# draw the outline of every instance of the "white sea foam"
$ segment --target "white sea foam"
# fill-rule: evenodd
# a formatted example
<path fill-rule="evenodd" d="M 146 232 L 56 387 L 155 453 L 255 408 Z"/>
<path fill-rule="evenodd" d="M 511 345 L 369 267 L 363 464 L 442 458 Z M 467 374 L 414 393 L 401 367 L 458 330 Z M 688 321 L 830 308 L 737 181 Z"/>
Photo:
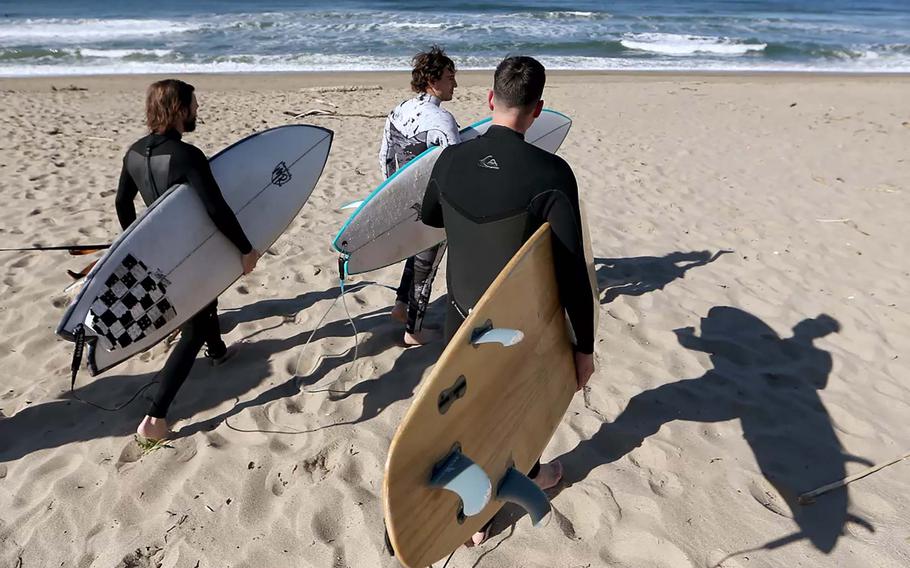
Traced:
<path fill-rule="evenodd" d="M 223 73 L 338 71 L 405 71 L 410 69 L 409 57 L 352 56 L 336 55 L 269 56 L 241 54 L 204 62 L 141 61 L 105 58 L 84 61 L 78 65 L 42 64 L 20 65 L 0 65 L 0 76 L 63 76 L 109 74 Z M 644 60 L 575 56 L 539 56 L 540 61 L 550 70 L 593 70 L 691 72 L 758 71 L 781 72 L 859 72 L 910 73 L 910 55 L 894 56 L 864 57 L 850 61 L 845 60 L 820 64 L 816 62 L 788 62 L 750 61 L 742 59 L 716 60 L 711 61 L 682 58 Z M 459 57 L 459 70 L 493 69 L 499 61 L 498 57 Z"/>
<path fill-rule="evenodd" d="M 99 41 L 138 37 L 155 36 L 187 32 L 199 29 L 201 24 L 183 21 L 126 19 L 103 20 L 93 19 L 74 20 L 41 19 L 37 20 L 26 20 L 0 25 L 0 45 L 9 45 L 30 43 L 67 44 L 79 43 L 87 41 Z"/>
<path fill-rule="evenodd" d="M 651 52 L 663 55 L 680 56 L 688 56 L 702 54 L 725 55 L 742 55 L 750 52 L 763 51 L 768 45 L 764 43 L 744 43 L 726 38 L 660 33 L 641 33 L 637 34 L 626 34 L 620 43 L 628 49 Z"/>
<path fill-rule="evenodd" d="M 79 48 L 75 49 L 67 50 L 71 53 L 80 55 L 84 57 L 106 58 L 113 59 L 120 59 L 132 56 L 148 56 L 163 57 L 172 54 L 174 50 L 162 49 L 101 49 Z"/>

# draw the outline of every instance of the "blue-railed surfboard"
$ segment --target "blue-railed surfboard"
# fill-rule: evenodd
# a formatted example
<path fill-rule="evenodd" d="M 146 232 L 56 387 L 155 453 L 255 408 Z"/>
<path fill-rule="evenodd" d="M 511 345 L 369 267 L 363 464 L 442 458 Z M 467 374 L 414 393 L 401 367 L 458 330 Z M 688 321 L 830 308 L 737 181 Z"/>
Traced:
<path fill-rule="evenodd" d="M 442 241 L 445 237 L 443 229 L 436 229 L 423 224 L 419 218 L 419 211 L 430 175 L 441 150 L 439 147 L 431 147 L 405 165 L 376 188 L 366 199 L 349 205 L 357 208 L 334 239 L 333 246 L 345 258 L 345 273 L 349 275 L 371 271 L 403 260 Z M 524 137 L 528 142 L 553 153 L 558 150 L 568 133 L 572 123 L 571 119 L 556 111 L 545 109 L 532 125 Z M 487 118 L 461 130 L 463 142 L 484 134 L 491 124 L 491 119 Z"/>

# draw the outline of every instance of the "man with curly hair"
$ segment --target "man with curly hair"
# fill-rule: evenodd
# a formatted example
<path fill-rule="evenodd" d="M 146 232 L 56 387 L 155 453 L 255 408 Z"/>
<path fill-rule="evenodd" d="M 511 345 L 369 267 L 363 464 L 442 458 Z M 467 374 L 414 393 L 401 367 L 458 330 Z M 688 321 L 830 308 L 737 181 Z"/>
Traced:
<path fill-rule="evenodd" d="M 455 64 L 439 46 L 434 45 L 428 51 L 417 54 L 413 59 L 411 87 L 417 96 L 401 103 L 390 113 L 386 121 L 379 157 L 380 166 L 384 176 L 389 177 L 405 164 L 432 146 L 448 146 L 461 142 L 458 125 L 451 113 L 441 107 L 441 103 L 452 100 L 454 90 L 457 86 Z M 403 342 L 407 345 L 420 345 L 436 339 L 430 329 L 423 329 L 423 320 L 427 307 L 436 270 L 445 250 L 445 243 L 441 243 L 410 258 L 406 261 L 392 314 L 393 319 L 406 324 Z"/>

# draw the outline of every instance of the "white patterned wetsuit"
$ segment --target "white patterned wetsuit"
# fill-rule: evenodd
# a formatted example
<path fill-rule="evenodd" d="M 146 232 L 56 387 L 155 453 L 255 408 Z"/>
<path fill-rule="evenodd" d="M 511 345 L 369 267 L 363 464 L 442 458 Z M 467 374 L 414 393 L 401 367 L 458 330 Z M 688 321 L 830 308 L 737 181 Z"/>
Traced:
<path fill-rule="evenodd" d="M 386 121 L 379 156 L 380 167 L 385 177 L 393 175 L 397 170 L 431 146 L 446 146 L 460 143 L 459 128 L 452 114 L 440 107 L 441 100 L 433 95 L 423 93 L 398 105 L 389 115 Z M 409 258 L 406 262 L 397 294 L 397 300 L 408 304 L 408 315 L 406 329 L 409 333 L 415 333 L 421 329 L 424 315 L 426 311 L 436 270 L 445 250 L 444 242 Z"/>

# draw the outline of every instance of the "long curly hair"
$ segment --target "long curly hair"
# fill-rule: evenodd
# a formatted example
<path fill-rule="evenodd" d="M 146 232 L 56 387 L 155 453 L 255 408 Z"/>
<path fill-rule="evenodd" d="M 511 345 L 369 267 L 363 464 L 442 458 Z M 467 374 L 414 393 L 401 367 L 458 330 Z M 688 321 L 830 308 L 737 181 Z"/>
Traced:
<path fill-rule="evenodd" d="M 412 91 L 420 93 L 426 91 L 431 81 L 436 81 L 441 79 L 446 69 L 451 69 L 454 73 L 455 67 L 453 60 L 449 58 L 441 47 L 437 45 L 433 45 L 428 51 L 419 53 L 412 58 L 412 63 L 413 67 L 411 85 Z"/>
<path fill-rule="evenodd" d="M 172 127 L 184 116 L 190 111 L 194 89 L 192 85 L 176 79 L 168 79 L 153 83 L 147 90 L 146 103 L 146 124 L 151 132 L 162 133 Z"/>

